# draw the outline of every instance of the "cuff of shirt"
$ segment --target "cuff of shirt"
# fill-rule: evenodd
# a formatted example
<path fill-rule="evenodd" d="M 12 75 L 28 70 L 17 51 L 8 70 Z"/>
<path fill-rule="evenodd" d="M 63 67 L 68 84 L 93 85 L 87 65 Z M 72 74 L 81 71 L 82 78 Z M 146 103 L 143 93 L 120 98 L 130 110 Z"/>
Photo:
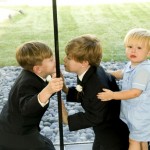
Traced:
<path fill-rule="evenodd" d="M 48 101 L 44 103 L 41 102 L 39 98 L 39 94 L 38 96 L 38 100 L 39 104 L 43 107 L 47 104 L 48 104 L 49 101 Z"/>

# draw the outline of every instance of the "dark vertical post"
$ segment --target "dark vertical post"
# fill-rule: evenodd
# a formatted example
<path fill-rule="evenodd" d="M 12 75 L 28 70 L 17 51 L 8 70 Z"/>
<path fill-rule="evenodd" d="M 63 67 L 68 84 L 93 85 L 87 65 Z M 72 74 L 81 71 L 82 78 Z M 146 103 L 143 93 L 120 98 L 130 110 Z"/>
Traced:
<path fill-rule="evenodd" d="M 52 0 L 53 12 L 53 16 L 54 32 L 54 37 L 55 51 L 56 67 L 56 76 L 59 77 L 60 77 L 60 69 L 59 54 L 59 46 L 58 33 L 58 29 L 57 14 L 57 5 L 56 0 Z M 58 101 L 58 105 L 59 121 L 59 127 L 60 143 L 60 150 L 64 150 L 64 146 L 63 135 L 63 130 L 62 117 L 62 113 L 61 98 L 61 91 L 59 91 L 58 93 L 57 91 Z"/>

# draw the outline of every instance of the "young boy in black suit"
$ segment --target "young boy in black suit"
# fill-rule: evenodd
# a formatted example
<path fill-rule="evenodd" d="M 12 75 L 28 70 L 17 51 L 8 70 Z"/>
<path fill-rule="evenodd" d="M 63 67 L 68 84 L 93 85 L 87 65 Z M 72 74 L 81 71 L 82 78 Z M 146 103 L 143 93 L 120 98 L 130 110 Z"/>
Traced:
<path fill-rule="evenodd" d="M 93 35 L 84 35 L 77 37 L 68 42 L 65 49 L 66 53 L 66 57 L 64 59 L 64 66 L 66 71 L 76 73 L 77 75 L 77 87 L 68 87 L 64 84 L 63 90 L 67 95 L 67 102 L 80 102 L 85 112 L 81 112 L 68 116 L 67 111 L 63 103 L 62 108 L 63 122 L 69 126 L 69 131 L 73 131 L 90 127 L 94 127 L 93 128 L 95 135 L 95 139 L 93 145 L 93 150 L 128 150 L 128 134 L 129 134 L 127 126 L 119 119 L 120 105 L 120 101 L 103 102 L 98 100 L 96 96 L 98 92 L 102 92 L 102 88 L 106 87 L 113 90 L 119 90 L 114 78 L 105 72 L 100 64 L 102 57 L 102 49 L 101 44 L 98 38 Z"/>
<path fill-rule="evenodd" d="M 37 150 L 55 150 L 55 149 L 51 141 L 39 133 L 40 129 L 39 124 L 43 115 L 47 109 L 49 105 L 49 101 L 51 96 L 56 92 L 62 89 L 63 85 L 62 78 L 53 78 L 48 84 L 46 81 L 46 76 L 51 75 L 55 72 L 55 62 L 52 51 L 48 46 L 43 43 L 39 42 L 29 42 L 24 44 L 17 48 L 16 53 L 16 59 L 19 64 L 23 69 L 11 89 L 7 103 L 4 106 L 0 115 L 0 150 L 30 150 L 28 149 Z"/>

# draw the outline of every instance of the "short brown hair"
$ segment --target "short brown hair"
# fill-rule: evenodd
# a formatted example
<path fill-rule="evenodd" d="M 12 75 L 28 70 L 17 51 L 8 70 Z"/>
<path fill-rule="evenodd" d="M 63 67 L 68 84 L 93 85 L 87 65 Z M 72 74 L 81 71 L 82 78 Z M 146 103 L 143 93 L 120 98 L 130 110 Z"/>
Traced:
<path fill-rule="evenodd" d="M 88 61 L 91 66 L 99 66 L 102 58 L 102 49 L 100 41 L 96 36 L 89 34 L 85 34 L 87 35 L 82 35 L 73 39 L 67 43 L 65 50 L 66 51 L 66 55 L 68 55 L 74 59 L 75 60 L 79 62 Z"/>
<path fill-rule="evenodd" d="M 28 70 L 32 71 L 33 67 L 36 65 L 40 65 L 45 58 L 50 58 L 53 54 L 51 49 L 45 44 L 41 42 L 29 42 L 25 43 L 20 46 L 16 49 L 16 59 L 19 65 L 25 69 Z"/>

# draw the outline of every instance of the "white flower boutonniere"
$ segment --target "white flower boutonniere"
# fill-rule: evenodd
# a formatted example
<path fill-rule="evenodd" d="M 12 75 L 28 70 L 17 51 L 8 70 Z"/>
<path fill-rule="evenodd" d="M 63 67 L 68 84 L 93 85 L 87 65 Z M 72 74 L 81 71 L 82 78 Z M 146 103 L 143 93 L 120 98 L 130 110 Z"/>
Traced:
<path fill-rule="evenodd" d="M 46 78 L 47 81 L 50 82 L 52 78 L 51 75 L 48 75 Z"/>
<path fill-rule="evenodd" d="M 76 88 L 76 89 L 78 92 L 82 92 L 83 88 L 81 85 L 77 85 Z"/>

